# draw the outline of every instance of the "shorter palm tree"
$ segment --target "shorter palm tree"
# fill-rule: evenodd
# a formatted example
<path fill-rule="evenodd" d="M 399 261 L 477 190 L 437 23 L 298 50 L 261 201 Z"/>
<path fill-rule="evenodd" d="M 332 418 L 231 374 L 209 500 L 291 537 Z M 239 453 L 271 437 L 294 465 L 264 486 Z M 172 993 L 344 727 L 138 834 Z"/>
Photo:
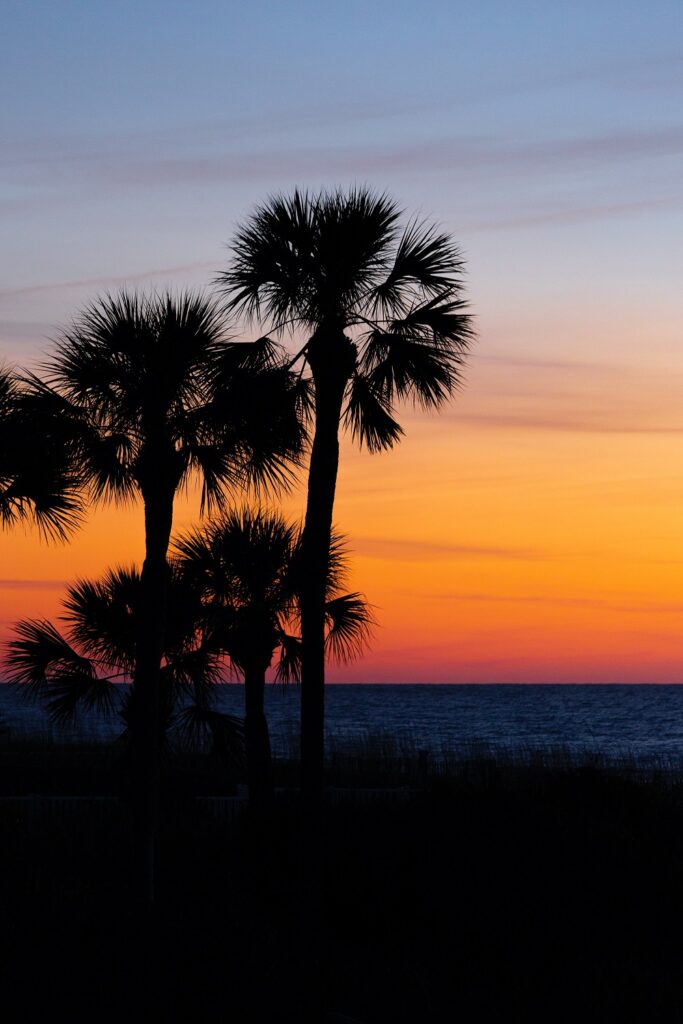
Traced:
<path fill-rule="evenodd" d="M 272 666 L 275 680 L 285 684 L 301 680 L 300 598 L 301 590 L 301 531 L 278 512 L 246 507 L 232 510 L 205 527 L 194 530 L 174 544 L 178 570 L 202 596 L 210 631 L 218 647 L 228 655 L 232 666 L 245 684 L 245 740 L 250 798 L 257 803 L 272 797 L 272 756 L 264 703 L 266 675 Z M 368 642 L 372 620 L 370 608 L 360 593 L 344 593 L 348 562 L 343 541 L 334 535 L 327 573 L 325 613 L 327 653 L 331 659 L 345 663 L 357 656 Z"/>
<path fill-rule="evenodd" d="M 10 682 L 20 685 L 27 698 L 44 700 L 51 720 L 58 725 L 69 725 L 82 711 L 120 718 L 122 738 L 133 736 L 140 711 L 135 688 L 122 691 L 116 684 L 133 681 L 137 638 L 136 617 L 142 596 L 140 573 L 135 569 L 109 569 L 100 581 L 81 580 L 68 587 L 63 603 L 62 630 L 47 620 L 23 620 L 15 625 L 14 634 L 6 644 L 5 670 Z M 205 616 L 200 596 L 172 564 L 168 592 L 166 640 L 161 671 L 160 715 L 163 734 L 194 746 L 210 744 L 226 758 L 233 760 L 243 740 L 240 721 L 215 709 L 213 684 L 221 680 L 224 660 L 203 620 Z"/>
<path fill-rule="evenodd" d="M 190 533 L 175 544 L 176 556 L 169 563 L 166 636 L 160 675 L 160 723 L 162 734 L 194 747 L 210 745 L 231 763 L 244 739 L 250 797 L 257 804 L 272 797 L 272 757 L 264 703 L 266 675 L 272 666 L 275 680 L 283 685 L 300 681 L 301 641 L 299 634 L 300 531 L 276 512 L 246 508 L 229 512 L 220 519 Z M 6 645 L 5 674 L 9 681 L 20 686 L 28 698 L 43 700 L 55 725 L 69 725 L 82 711 L 120 718 L 122 738 L 134 737 L 140 713 L 138 691 L 133 687 L 122 694 L 117 685 L 134 679 L 139 606 L 145 595 L 137 569 L 109 569 L 99 581 L 81 580 L 68 587 L 63 603 L 62 630 L 47 620 L 20 620 Z M 369 638 L 373 615 L 360 593 L 343 593 L 348 563 L 342 540 L 335 535 L 329 565 L 326 610 L 328 656 L 342 664 L 359 655 Z M 227 669 L 226 660 L 245 685 L 245 716 L 243 734 L 240 721 L 216 709 L 214 684 L 221 682 Z"/>

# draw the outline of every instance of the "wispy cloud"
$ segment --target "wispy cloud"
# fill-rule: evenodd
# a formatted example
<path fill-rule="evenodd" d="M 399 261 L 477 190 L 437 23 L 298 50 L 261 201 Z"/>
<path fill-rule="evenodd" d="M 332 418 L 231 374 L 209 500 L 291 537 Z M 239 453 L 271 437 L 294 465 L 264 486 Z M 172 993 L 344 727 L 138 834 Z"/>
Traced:
<path fill-rule="evenodd" d="M 603 419 L 584 417 L 579 414 L 573 417 L 555 416 L 550 413 L 546 415 L 531 415 L 520 413 L 501 414 L 495 413 L 453 415 L 458 421 L 494 429 L 511 429 L 554 431 L 578 433 L 630 434 L 654 435 L 679 434 L 683 433 L 683 424 L 659 425 L 649 425 L 641 423 L 609 422 Z"/>
<path fill-rule="evenodd" d="M 510 595 L 490 593 L 442 592 L 429 595 L 426 599 L 459 603 L 529 604 L 534 605 L 585 608 L 591 610 L 600 609 L 638 615 L 645 614 L 681 614 L 683 610 L 683 602 L 634 601 L 630 602 L 618 601 L 607 598 L 566 597 L 553 595 Z"/>
<path fill-rule="evenodd" d="M 45 337 L 49 331 L 50 325 L 44 321 L 22 321 L 0 320 L 0 337 L 5 338 L 9 337 L 33 340 L 37 338 Z"/>
<path fill-rule="evenodd" d="M 0 589 L 11 590 L 61 590 L 65 585 L 64 580 L 48 579 L 24 579 L 0 578 Z"/>
<path fill-rule="evenodd" d="M 541 552 L 528 549 L 499 546 L 489 546 L 441 543 L 417 540 L 363 537 L 354 537 L 351 547 L 353 552 L 369 558 L 400 561 L 441 561 L 445 558 L 454 560 L 474 558 L 489 559 L 536 560 L 544 557 Z"/>
<path fill-rule="evenodd" d="M 324 145 L 303 141 L 296 144 L 263 145 L 263 132 L 256 141 L 226 133 L 213 132 L 213 137 L 190 139 L 183 152 L 178 149 L 179 132 L 142 145 L 117 144 L 97 138 L 86 139 L 76 146 L 50 149 L 42 143 L 38 154 L 19 150 L 3 163 L 5 177 L 19 186 L 43 184 L 53 187 L 61 182 L 73 188 L 75 175 L 81 184 L 155 187 L 220 184 L 271 179 L 275 169 L 280 180 L 293 176 L 307 180 L 343 176 L 363 176 L 419 170 L 446 170 L 452 178 L 490 173 L 496 178 L 514 173 L 545 173 L 554 166 L 565 172 L 569 166 L 617 163 L 621 168 L 630 161 L 677 155 L 683 152 L 683 125 L 539 139 L 532 136 L 446 135 L 430 138 L 411 129 L 405 136 L 411 140 L 382 143 L 355 143 L 350 139 Z M 623 203 L 623 210 L 638 204 L 637 199 Z M 554 211 L 544 211 L 538 216 L 552 216 Z M 221 136 L 229 140 L 229 145 L 221 144 Z M 654 202 L 673 201 L 664 196 Z M 605 209 L 616 208 L 621 204 L 608 204 Z M 588 215 L 579 208 L 576 215 Z"/>
<path fill-rule="evenodd" d="M 456 177 L 475 172 L 490 172 L 499 177 L 512 171 L 539 172 L 550 166 L 559 165 L 566 171 L 568 164 L 618 162 L 680 154 L 683 150 L 683 126 L 541 141 L 468 136 L 415 141 L 408 144 L 388 145 L 301 146 L 269 152 L 233 153 L 200 156 L 105 159 L 85 163 L 79 168 L 84 178 L 125 185 L 196 184 L 224 183 L 270 177 L 275 165 L 280 176 L 303 175 L 308 179 L 333 175 L 367 175 L 416 169 L 447 170 Z"/>
<path fill-rule="evenodd" d="M 489 593 L 443 592 L 430 595 L 428 599 L 441 601 L 471 603 L 481 603 L 528 604 L 571 606 L 593 608 L 604 607 L 605 603 L 602 599 L 573 597 L 559 597 L 543 595 L 509 595 Z"/>
<path fill-rule="evenodd" d="M 638 199 L 617 203 L 598 203 L 586 206 L 561 204 L 538 211 L 531 211 L 512 217 L 496 217 L 486 220 L 463 221 L 460 226 L 462 231 L 497 231 L 557 224 L 565 224 L 589 222 L 599 219 L 617 217 L 627 214 L 673 208 L 683 205 L 683 193 L 668 196 L 645 199 Z"/>
<path fill-rule="evenodd" d="M 0 289 L 0 299 L 53 291 L 60 291 L 93 287 L 109 287 L 131 282 L 141 281 L 158 277 L 167 277 L 202 269 L 215 269 L 215 261 L 211 262 L 197 262 L 176 266 L 150 269 L 140 272 L 117 276 L 104 276 L 57 282 L 52 282 L 7 289 Z"/>
<path fill-rule="evenodd" d="M 575 362 L 519 356 L 494 355 L 487 357 L 472 356 L 472 373 L 476 375 L 476 387 L 467 391 L 456 406 L 444 413 L 449 419 L 479 428 L 610 434 L 675 435 L 683 433 L 683 417 L 680 411 L 680 395 L 683 384 L 683 373 L 670 370 L 604 363 Z"/>

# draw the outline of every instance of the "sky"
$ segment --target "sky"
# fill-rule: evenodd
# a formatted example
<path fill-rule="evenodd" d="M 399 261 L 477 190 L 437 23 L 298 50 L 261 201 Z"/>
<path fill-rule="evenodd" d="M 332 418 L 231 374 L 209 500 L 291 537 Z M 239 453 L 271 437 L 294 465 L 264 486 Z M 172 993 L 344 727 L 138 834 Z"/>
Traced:
<path fill-rule="evenodd" d="M 462 394 L 437 416 L 401 411 L 406 437 L 394 452 L 371 456 L 344 442 L 335 517 L 353 552 L 352 584 L 372 602 L 378 623 L 371 651 L 354 666 L 331 669 L 332 680 L 394 682 L 683 682 L 683 450 L 683 4 L 677 2 L 435 2 L 207 2 L 42 2 L 3 0 L 0 42 L 0 220 L 0 359 L 35 367 L 62 325 L 94 296 L 119 287 L 205 286 L 227 265 L 230 236 L 257 203 L 273 192 L 362 183 L 390 192 L 407 212 L 435 220 L 458 241 L 467 265 L 466 290 L 478 331 Z M 33 530 L 0 533 L 0 636 L 19 618 L 55 616 L 65 582 L 142 558 L 141 509 L 97 510 L 68 545 L 47 546 Z M 175 527 L 181 531 L 197 519 L 196 502 L 178 502 Z M 291 516 L 301 517 L 305 494 L 301 485 L 284 502 Z"/>

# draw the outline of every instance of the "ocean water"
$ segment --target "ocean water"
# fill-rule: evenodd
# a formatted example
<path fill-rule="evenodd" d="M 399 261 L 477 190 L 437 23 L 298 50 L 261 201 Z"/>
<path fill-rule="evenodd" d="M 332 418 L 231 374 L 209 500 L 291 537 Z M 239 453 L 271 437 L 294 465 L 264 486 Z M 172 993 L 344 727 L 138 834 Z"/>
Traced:
<path fill-rule="evenodd" d="M 513 751 L 563 748 L 575 753 L 599 753 L 610 759 L 627 756 L 642 760 L 665 760 L 683 766 L 683 686 L 643 685 L 330 685 L 327 689 L 327 746 L 343 745 L 346 740 L 379 735 L 439 754 L 442 750 L 481 745 Z M 120 729 L 116 719 L 105 721 L 93 714 L 85 715 L 69 730 L 52 727 L 41 705 L 27 704 L 13 688 L 0 685 L 0 730 L 11 736 L 49 735 L 55 741 L 114 739 Z M 272 686 L 267 689 L 266 708 L 275 752 L 281 753 L 291 749 L 298 731 L 299 689 Z M 241 717 L 243 709 L 243 689 L 238 683 L 216 687 L 216 707 Z"/>

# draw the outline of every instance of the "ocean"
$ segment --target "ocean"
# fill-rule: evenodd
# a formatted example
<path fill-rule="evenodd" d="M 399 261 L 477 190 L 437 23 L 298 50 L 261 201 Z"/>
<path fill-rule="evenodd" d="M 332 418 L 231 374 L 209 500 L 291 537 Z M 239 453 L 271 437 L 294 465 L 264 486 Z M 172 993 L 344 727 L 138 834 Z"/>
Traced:
<path fill-rule="evenodd" d="M 460 750 L 475 746 L 517 752 L 562 748 L 574 754 L 599 754 L 609 759 L 628 757 L 643 761 L 664 761 L 683 767 L 683 686 L 649 685 L 332 685 L 327 686 L 327 748 L 342 745 L 347 741 L 379 736 L 438 754 L 443 750 Z M 8 736 L 48 735 L 53 741 L 106 741 L 115 737 L 120 727 L 116 719 L 106 721 L 93 714 L 83 715 L 74 726 L 64 730 L 50 725 L 42 706 L 28 704 L 14 688 L 0 685 L 0 730 Z M 296 741 L 299 712 L 299 689 L 271 686 L 267 688 L 266 708 L 275 752 L 281 754 L 291 750 Z M 216 707 L 241 717 L 243 709 L 243 690 L 239 684 L 226 684 L 216 688 Z"/>

